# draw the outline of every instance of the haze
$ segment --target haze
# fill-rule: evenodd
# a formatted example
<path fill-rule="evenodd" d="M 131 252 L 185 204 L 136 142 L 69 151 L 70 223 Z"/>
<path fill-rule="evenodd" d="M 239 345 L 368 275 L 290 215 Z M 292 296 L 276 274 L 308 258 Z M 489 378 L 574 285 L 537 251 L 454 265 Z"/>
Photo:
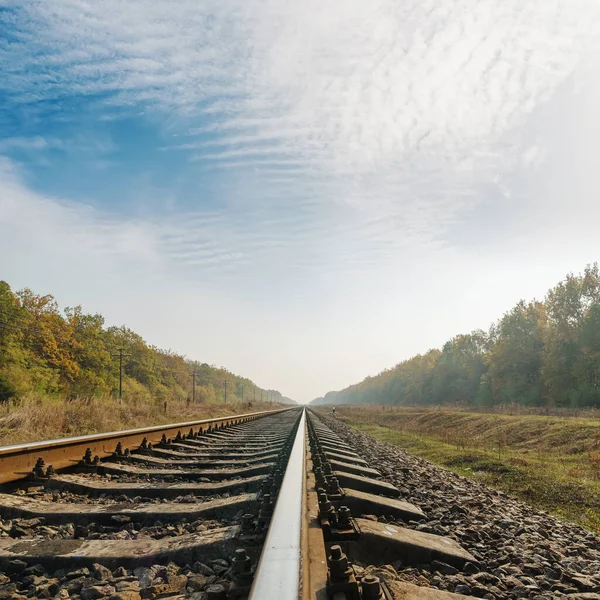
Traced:
<path fill-rule="evenodd" d="M 211 0 L 201 1 L 33 0 L 27 3 L 0 1 L 0 276 L 13 287 L 54 294 L 62 306 L 79 304 L 105 315 L 109 324 L 126 324 L 152 343 L 231 370 L 302 402 L 363 379 L 460 333 L 488 325 L 521 298 L 540 297 L 569 271 L 579 271 L 599 257 L 600 181 L 600 4 L 595 0 L 446 0 L 305 1 Z"/>

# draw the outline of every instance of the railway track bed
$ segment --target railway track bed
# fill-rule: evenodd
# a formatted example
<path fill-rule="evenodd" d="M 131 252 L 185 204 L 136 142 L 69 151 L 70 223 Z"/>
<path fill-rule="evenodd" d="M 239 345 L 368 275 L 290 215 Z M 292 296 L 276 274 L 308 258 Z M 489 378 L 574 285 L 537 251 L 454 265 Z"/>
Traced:
<path fill-rule="evenodd" d="M 63 453 L 47 444 L 4 449 L 0 503 L 0 598 L 65 598 L 131 600 L 146 598 L 223 598 L 247 595 L 250 574 L 258 559 L 299 416 L 298 410 L 220 419 L 172 428 L 147 428 L 146 435 L 119 431 L 88 447 L 82 437 L 77 444 L 62 443 Z M 61 470 L 54 469 L 44 456 L 59 457 Z M 18 451 L 34 448 L 25 459 Z M 126 441 L 134 439 L 137 443 L 130 447 Z"/>
<path fill-rule="evenodd" d="M 600 600 L 600 555 L 595 535 L 559 522 L 494 491 L 454 475 L 353 430 L 337 420 L 296 408 L 280 411 L 63 440 L 0 449 L 0 600 L 34 598 L 101 600 L 183 599 L 218 600 L 245 598 L 252 600 L 458 600 L 467 596 L 501 600 L 567 598 L 574 600 Z"/>
<path fill-rule="evenodd" d="M 406 453 L 397 447 L 384 443 L 347 426 L 338 419 L 324 416 L 323 421 L 338 434 L 345 443 L 359 449 L 362 458 L 377 466 L 386 481 L 398 487 L 402 498 L 417 505 L 424 511 L 426 517 L 420 524 L 407 522 L 405 526 L 452 538 L 476 558 L 476 562 L 464 569 L 456 569 L 437 563 L 411 566 L 391 558 L 381 573 L 390 580 L 400 580 L 444 590 L 457 591 L 462 595 L 499 600 L 529 598 L 540 600 L 567 598 L 574 600 L 600 600 L 600 540 L 595 534 L 576 525 L 564 522 L 548 514 L 521 503 L 508 495 L 453 473 Z"/>

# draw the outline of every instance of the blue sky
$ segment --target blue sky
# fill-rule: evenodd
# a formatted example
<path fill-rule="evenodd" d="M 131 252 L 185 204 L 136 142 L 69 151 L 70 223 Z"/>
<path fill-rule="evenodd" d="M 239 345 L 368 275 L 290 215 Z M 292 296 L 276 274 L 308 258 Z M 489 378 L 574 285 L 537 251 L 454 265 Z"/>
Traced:
<path fill-rule="evenodd" d="M 115 0 L 0 0 L 0 275 L 14 287 L 54 293 L 60 303 L 102 312 L 110 323 L 127 323 L 152 343 L 228 368 L 302 401 L 362 379 L 460 333 L 488 325 L 521 298 L 540 297 L 565 274 L 599 258 L 597 232 L 600 180 L 600 6 L 596 0 L 447 0 L 398 0 L 307 2 L 240 0 L 152 0 L 123 2 Z"/>

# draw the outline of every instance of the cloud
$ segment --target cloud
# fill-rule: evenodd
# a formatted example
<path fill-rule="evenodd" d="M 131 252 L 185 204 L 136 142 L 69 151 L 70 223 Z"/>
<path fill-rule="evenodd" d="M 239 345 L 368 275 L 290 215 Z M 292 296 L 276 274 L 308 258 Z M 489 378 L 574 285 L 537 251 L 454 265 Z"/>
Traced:
<path fill-rule="evenodd" d="M 11 151 L 17 151 L 34 152 L 48 149 L 49 148 L 62 146 L 62 141 L 55 139 L 48 139 L 41 136 L 28 137 L 18 136 L 15 137 L 0 139 L 0 153 L 5 153 Z"/>
<path fill-rule="evenodd" d="M 134 263 L 139 261 L 156 264 L 159 260 L 156 233 L 149 223 L 129 221 L 124 222 L 116 217 L 104 214 L 89 206 L 40 195 L 28 188 L 18 167 L 11 160 L 0 156 L 0 229 L 2 233 L 2 250 L 5 256 L 12 250 L 21 249 L 17 255 L 28 252 L 27 245 L 23 245 L 23 240 L 47 241 L 47 251 L 51 253 L 56 240 L 61 240 L 61 246 L 71 252 L 74 260 L 83 262 L 92 255 L 96 259 L 116 259 Z M 32 260 L 41 249 L 37 244 L 32 247 Z"/>
<path fill-rule="evenodd" d="M 520 128 L 531 113 L 549 98 L 592 47 L 590 36 L 599 23 L 600 10 L 594 0 L 564 0 L 549 5 L 545 0 L 490 2 L 455 0 L 448 3 L 380 0 L 370 3 L 333 0 L 324 11 L 320 3 L 213 1 L 147 2 L 36 0 L 23 6 L 15 2 L 3 13 L 16 38 L 0 47 L 0 60 L 8 101 L 37 105 L 40 101 L 82 95 L 116 106 L 146 106 L 147 110 L 179 115 L 178 131 L 190 136 L 172 147 L 190 151 L 194 162 L 235 173 L 236 183 L 228 183 L 226 197 L 233 206 L 245 205 L 249 213 L 258 201 L 291 207 L 311 201 L 316 222 L 330 203 L 361 214 L 347 216 L 349 222 L 369 221 L 373 210 L 398 227 L 389 237 L 429 243 L 479 202 L 478 185 L 511 166 L 511 157 L 497 151 L 504 135 Z M 525 168 L 533 158 L 528 140 L 517 140 Z M 368 241 L 373 232 L 359 229 L 354 234 Z"/>
<path fill-rule="evenodd" d="M 144 211 L 144 187 L 135 217 L 124 208 L 93 209 L 76 198 L 49 198 L 29 184 L 27 169 L 5 159 L 0 175 L 0 250 L 18 249 L 23 270 L 34 269 L 37 253 L 73 265 L 84 274 L 91 264 L 103 264 L 106 278 L 113 272 L 134 281 L 139 270 L 150 278 L 179 277 L 200 282 L 190 293 L 195 298 L 219 291 L 242 300 L 230 309 L 241 313 L 265 305 L 261 332 L 275 348 L 289 343 L 274 330 L 289 331 L 306 344 L 286 351 L 288 377 L 313 350 L 309 336 L 325 335 L 333 354 L 346 358 L 315 386 L 342 386 L 424 347 L 471 325 L 483 326 L 511 303 L 515 284 L 530 285 L 530 262 L 548 285 L 594 249 L 571 232 L 583 226 L 595 182 L 596 143 L 573 136 L 590 136 L 583 119 L 597 124 L 596 109 L 579 110 L 598 71 L 600 6 L 597 0 L 446 0 L 332 0 L 328 3 L 250 0 L 156 0 L 123 2 L 119 0 L 4 0 L 0 20 L 5 35 L 0 44 L 0 107 L 7 114 L 26 114 L 34 122 L 69 120 L 69 104 L 88 106 L 92 120 L 102 123 L 133 114 L 162 129 L 161 148 L 179 158 L 197 184 L 182 197 L 163 184 L 172 209 Z M 0 155 L 45 148 L 52 138 L 35 134 L 0 140 Z M 86 146 L 106 164 L 117 146 L 107 135 L 103 144 Z M 556 257 L 540 226 L 545 225 L 569 247 Z M 369 357 L 345 355 L 368 339 Z M 456 324 L 438 313 L 441 295 L 447 314 L 457 314 Z M 315 352 L 313 366 L 327 362 L 327 352 Z M 400 346 L 388 338 L 408 329 Z M 363 314 L 354 334 L 346 324 Z M 253 338 L 252 326 L 235 322 Z M 148 296 L 164 282 L 145 288 Z M 219 315 L 221 296 L 211 306 Z M 225 351 L 214 359 L 227 363 Z M 59 140 L 67 149 L 74 140 Z M 569 115 L 569 128 L 559 125 Z M 573 204 L 582 210 L 568 214 Z"/>
<path fill-rule="evenodd" d="M 39 0 L 4 11 L 6 21 L 16 22 L 15 40 L 1 48 L 6 91 L 14 101 L 35 103 L 42 99 L 76 94 L 99 95 L 114 104 L 141 104 L 190 116 L 210 106 L 218 131 L 233 131 L 232 136 L 201 143 L 207 146 L 233 146 L 216 153 L 207 147 L 204 158 L 211 160 L 290 153 L 300 160 L 315 156 L 325 173 L 352 175 L 423 166 L 433 159 L 450 169 L 459 157 L 484 154 L 504 133 L 521 125 L 537 106 L 547 100 L 593 46 L 592 35 L 600 22 L 600 9 L 594 0 L 561 0 L 549 5 L 545 0 L 490 2 L 454 0 L 447 3 L 381 0 L 366 4 L 358 0 L 329 2 L 326 10 L 314 0 L 305 3 L 220 0 L 216 1 L 146 2 Z"/>

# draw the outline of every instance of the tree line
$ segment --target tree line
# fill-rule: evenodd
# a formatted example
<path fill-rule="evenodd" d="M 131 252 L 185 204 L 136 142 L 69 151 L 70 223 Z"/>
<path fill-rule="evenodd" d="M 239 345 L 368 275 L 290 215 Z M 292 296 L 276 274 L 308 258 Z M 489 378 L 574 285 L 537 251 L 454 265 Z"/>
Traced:
<path fill-rule="evenodd" d="M 588 266 L 582 274 L 570 274 L 546 294 L 544 301 L 521 301 L 490 327 L 488 331 L 478 330 L 452 338 L 440 349 L 434 349 L 406 360 L 394 367 L 338 392 L 331 392 L 314 402 L 328 404 L 345 403 L 423 405 L 462 404 L 488 406 L 513 403 L 538 406 L 563 407 L 600 406 L 600 273 L 597 263 Z"/>
<path fill-rule="evenodd" d="M 290 401 L 277 391 L 258 388 L 251 380 L 235 375 L 226 369 L 192 361 L 174 352 L 160 349 L 145 342 L 141 336 L 125 326 L 106 326 L 102 314 L 86 314 L 80 306 L 60 310 L 53 295 L 39 295 L 26 288 L 14 293 L 6 282 L 0 280 L 0 401 L 23 397 L 30 393 L 63 397 L 117 395 L 119 387 L 119 352 L 123 352 L 123 397 L 134 396 L 161 401 L 173 399 L 184 400 L 193 398 L 200 402 L 225 401 L 225 393 L 229 402 L 260 400 L 279 402 Z M 191 385 L 195 377 L 196 386 L 193 394 Z"/>

